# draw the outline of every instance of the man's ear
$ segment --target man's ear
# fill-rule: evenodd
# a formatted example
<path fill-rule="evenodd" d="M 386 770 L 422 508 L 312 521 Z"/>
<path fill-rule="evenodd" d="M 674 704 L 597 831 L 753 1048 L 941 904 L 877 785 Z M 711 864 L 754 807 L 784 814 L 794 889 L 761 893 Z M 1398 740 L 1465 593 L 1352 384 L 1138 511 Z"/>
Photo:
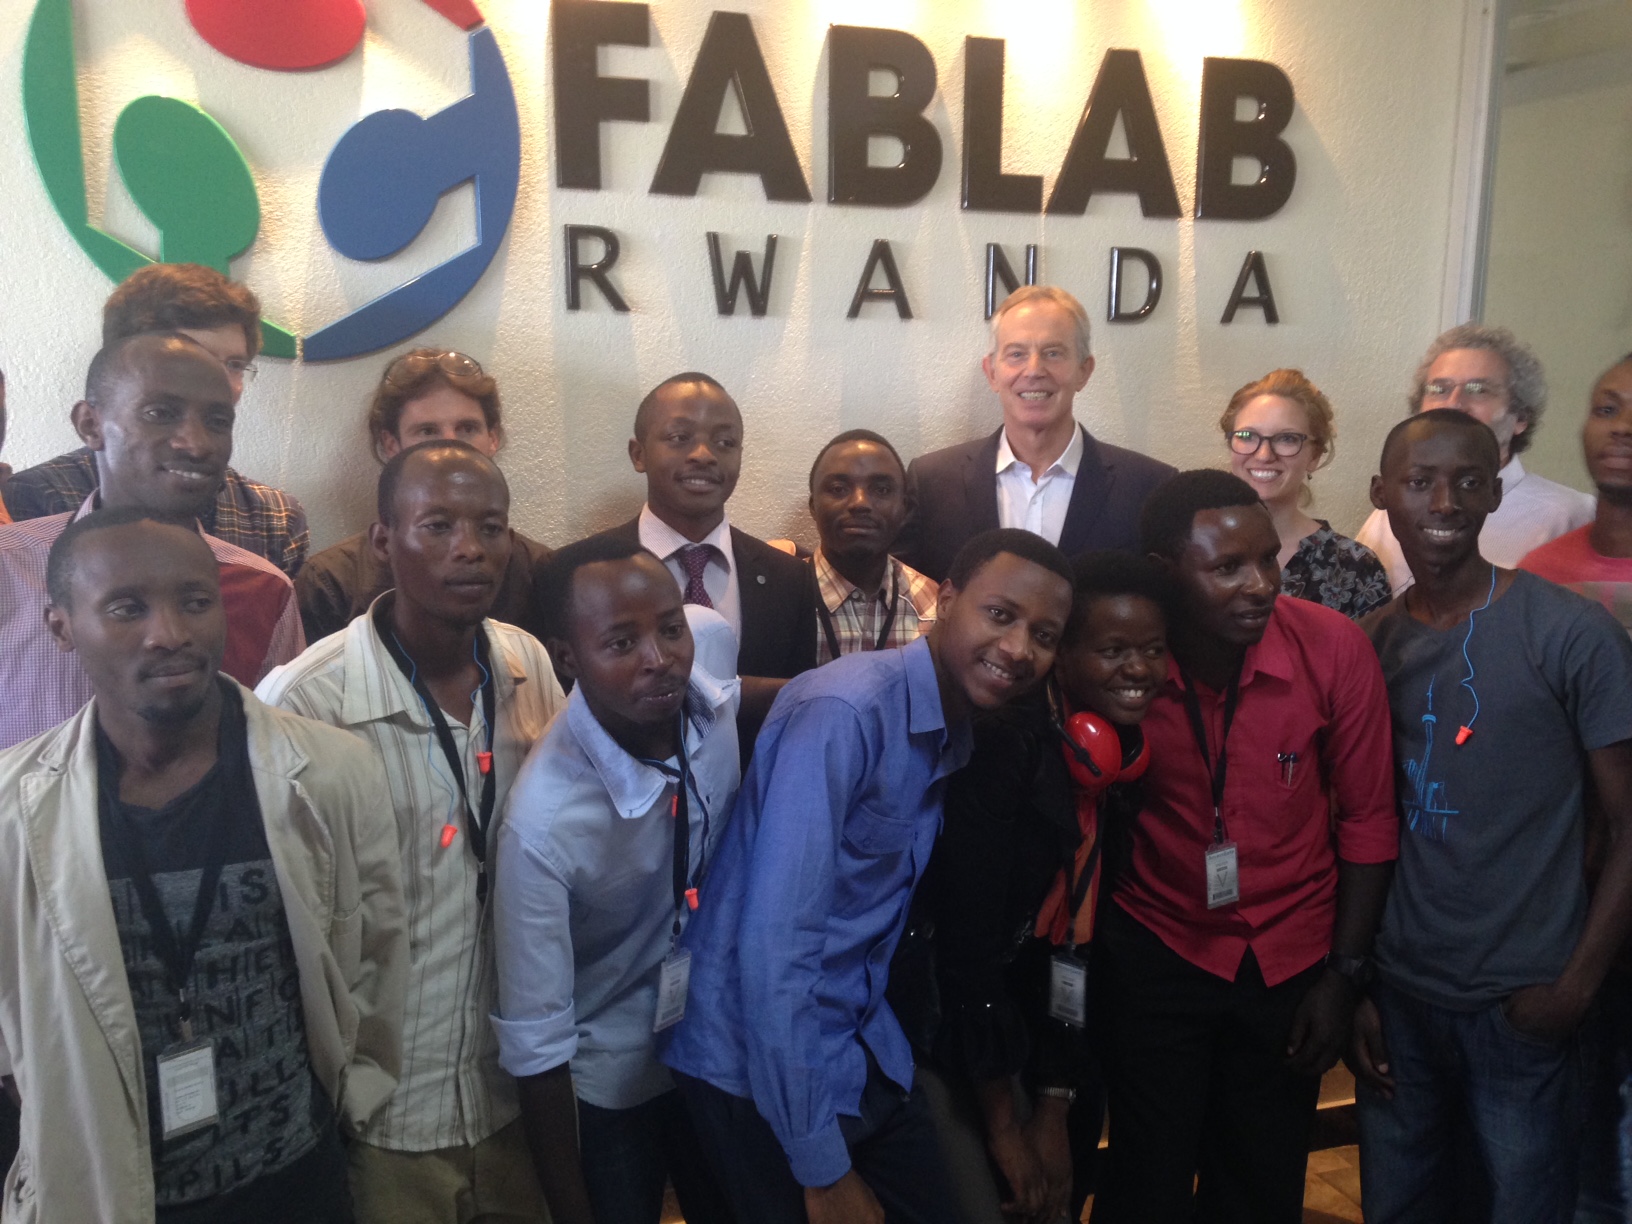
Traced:
<path fill-rule="evenodd" d="M 1171 577 L 1177 569 L 1175 561 L 1171 558 L 1153 551 L 1146 554 L 1148 560 L 1152 561 Z"/>
<path fill-rule="evenodd" d="M 65 653 L 72 653 L 75 649 L 70 619 L 67 609 L 53 605 L 48 605 L 43 613 L 48 630 L 58 649 Z"/>
<path fill-rule="evenodd" d="M 999 389 L 994 373 L 994 353 L 989 353 L 981 359 L 980 366 L 991 390 L 995 392 Z"/>
<path fill-rule="evenodd" d="M 375 522 L 368 528 L 368 545 L 375 559 L 389 567 L 390 563 L 389 536 L 389 529 L 383 523 Z"/>
<path fill-rule="evenodd" d="M 1387 510 L 1383 493 L 1384 485 L 1381 473 L 1371 476 L 1369 487 L 1369 499 L 1374 508 L 1386 512 Z"/>
<path fill-rule="evenodd" d="M 1500 506 L 1503 498 L 1504 490 L 1504 483 L 1502 478 L 1498 475 L 1493 480 L 1492 489 L 1494 501 L 1491 511 L 1493 514 Z"/>
<path fill-rule="evenodd" d="M 1079 379 L 1076 384 L 1075 391 L 1081 391 L 1090 379 L 1096 366 L 1096 360 L 1091 354 L 1080 365 L 1078 371 Z"/>
<path fill-rule="evenodd" d="M 948 578 L 940 584 L 937 595 L 937 623 L 948 615 L 960 592 Z"/>
<path fill-rule="evenodd" d="M 546 639 L 545 647 L 559 677 L 565 682 L 576 682 L 578 672 L 575 655 L 571 646 L 565 639 L 551 636 Z"/>
<path fill-rule="evenodd" d="M 644 456 L 644 448 L 639 438 L 631 437 L 628 443 L 628 454 L 635 471 L 642 474 L 646 472 Z"/>
<path fill-rule="evenodd" d="M 76 433 L 84 444 L 94 451 L 101 451 L 104 445 L 99 411 L 87 401 L 79 400 L 70 411 L 70 421 Z"/>

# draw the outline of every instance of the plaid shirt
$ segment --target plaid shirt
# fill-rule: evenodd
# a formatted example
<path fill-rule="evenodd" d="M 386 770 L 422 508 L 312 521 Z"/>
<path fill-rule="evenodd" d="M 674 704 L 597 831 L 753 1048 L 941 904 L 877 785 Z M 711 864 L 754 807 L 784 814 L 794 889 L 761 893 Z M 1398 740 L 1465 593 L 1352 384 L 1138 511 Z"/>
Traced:
<path fill-rule="evenodd" d="M 935 621 L 938 587 L 932 580 L 891 556 L 885 579 L 879 590 L 868 595 L 835 571 L 819 547 L 813 559 L 820 604 L 818 608 L 817 651 L 818 666 L 835 658 L 826 629 L 831 626 L 841 654 L 904 646 L 926 633 Z M 895 592 L 894 618 L 885 641 L 878 642 L 890 610 L 891 590 Z"/>
<path fill-rule="evenodd" d="M 309 534 L 305 512 L 298 500 L 279 489 L 250 481 L 228 467 L 213 508 L 199 519 L 205 533 L 267 559 L 291 577 L 298 572 L 309 550 Z M 99 486 L 93 451 L 83 447 L 14 474 L 4 487 L 4 501 L 13 519 L 21 521 L 76 511 Z"/>

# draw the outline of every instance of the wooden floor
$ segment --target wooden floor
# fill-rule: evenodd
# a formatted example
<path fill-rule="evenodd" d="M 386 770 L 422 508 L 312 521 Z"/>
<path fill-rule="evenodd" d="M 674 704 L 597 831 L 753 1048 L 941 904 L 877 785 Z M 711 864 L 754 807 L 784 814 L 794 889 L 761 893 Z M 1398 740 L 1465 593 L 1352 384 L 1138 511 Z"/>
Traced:
<path fill-rule="evenodd" d="M 1306 1178 L 1304 1224 L 1358 1224 L 1362 1221 L 1357 1148 L 1350 1146 L 1318 1151 L 1310 1155 Z M 684 1224 L 671 1192 L 665 1204 L 663 1224 Z M 1086 1210 L 1082 1220 L 1087 1221 L 1089 1217 Z"/>
<path fill-rule="evenodd" d="M 1353 1145 L 1352 1107 L 1355 1082 L 1341 1062 L 1324 1077 L 1321 1089 L 1316 1142 L 1335 1145 L 1311 1152 L 1307 1166 L 1304 1202 L 1304 1224 L 1361 1224 L 1358 1148 Z M 671 1190 L 666 1198 L 662 1224 L 685 1224 Z M 1091 1198 L 1082 1220 L 1088 1221 L 1092 1205 Z"/>

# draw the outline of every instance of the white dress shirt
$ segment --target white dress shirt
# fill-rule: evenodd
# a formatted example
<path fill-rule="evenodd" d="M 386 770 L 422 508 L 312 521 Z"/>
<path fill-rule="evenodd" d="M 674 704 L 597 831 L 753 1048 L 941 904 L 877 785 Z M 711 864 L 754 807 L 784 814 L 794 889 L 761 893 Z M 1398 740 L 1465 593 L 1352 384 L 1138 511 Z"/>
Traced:
<path fill-rule="evenodd" d="M 1479 539 L 1482 556 L 1499 567 L 1513 568 L 1533 549 L 1595 520 L 1596 502 L 1593 496 L 1527 472 L 1516 454 L 1498 473 L 1503 485 L 1502 503 L 1486 520 Z M 1383 510 L 1374 510 L 1353 538 L 1373 551 L 1387 570 L 1392 589 L 1396 595 L 1415 581 Z"/>
<path fill-rule="evenodd" d="M 703 540 L 696 543 L 712 545 L 717 551 L 710 557 L 704 576 L 704 586 L 715 607 L 740 641 L 742 632 L 740 597 L 728 516 Z M 647 505 L 643 505 L 638 521 L 638 534 L 641 545 L 663 560 L 684 591 L 688 578 L 677 554 L 682 547 L 694 543 L 657 517 Z"/>
<path fill-rule="evenodd" d="M 494 899 L 500 990 L 493 1018 L 503 1068 L 518 1077 L 539 1074 L 569 1062 L 576 1096 L 607 1110 L 633 1108 L 673 1088 L 672 1074 L 657 1061 L 653 1034 L 660 966 L 671 950 L 676 910 L 672 878 L 674 785 L 664 773 L 630 755 L 600 726 L 578 688 L 525 764 L 499 835 Z M 735 677 L 721 681 L 694 664 L 687 702 L 686 744 L 694 788 L 688 807 L 691 878 L 711 864 L 740 782 L 735 721 L 741 685 Z M 706 873 L 699 884 L 701 906 L 709 904 Z M 683 905 L 677 914 L 683 924 L 691 916 Z"/>
<path fill-rule="evenodd" d="M 1082 429 L 1074 425 L 1070 442 L 1062 454 L 1034 481 L 1031 467 L 1016 458 L 1008 440 L 1006 428 L 1001 432 L 996 459 L 998 516 L 1000 527 L 1026 529 L 1058 545 L 1084 450 Z"/>
<path fill-rule="evenodd" d="M 498 1045 L 487 1019 L 496 999 L 491 895 L 485 909 L 477 908 L 477 864 L 468 844 L 461 799 L 421 699 L 388 652 L 375 627 L 371 610 L 263 679 L 256 693 L 265 702 L 351 732 L 372 746 L 383 762 L 395 818 L 409 934 L 408 1006 L 404 1017 L 402 1071 L 395 1093 L 359 1132 L 359 1139 L 381 1148 L 415 1152 L 476 1145 L 520 1115 L 515 1084 L 499 1067 Z M 484 621 L 495 686 L 495 812 L 488 836 L 487 870 L 494 872 L 495 835 L 502 825 L 508 792 L 554 714 L 566 704 L 545 648 L 524 631 L 491 619 Z M 447 720 L 474 800 L 481 775 L 476 757 L 488 738 L 479 700 L 467 726 L 449 714 Z M 457 828 L 449 846 L 442 846 L 443 828 Z"/>

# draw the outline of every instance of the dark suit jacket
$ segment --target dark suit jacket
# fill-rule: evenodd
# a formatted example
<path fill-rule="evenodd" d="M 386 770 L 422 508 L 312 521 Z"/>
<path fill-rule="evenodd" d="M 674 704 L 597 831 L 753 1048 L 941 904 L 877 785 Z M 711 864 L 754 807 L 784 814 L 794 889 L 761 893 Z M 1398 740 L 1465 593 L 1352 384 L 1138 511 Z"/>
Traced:
<path fill-rule="evenodd" d="M 1001 430 L 986 437 L 919 456 L 908 468 L 908 484 L 915 499 L 915 510 L 897 543 L 896 552 L 904 562 L 938 582 L 944 580 L 959 549 L 975 535 L 999 526 L 995 469 Z M 1176 472 L 1173 467 L 1136 452 L 1100 442 L 1079 425 L 1085 445 L 1058 545 L 1068 557 L 1099 549 L 1138 550 L 1139 516 L 1149 491 Z"/>
<path fill-rule="evenodd" d="M 740 675 L 789 679 L 816 666 L 817 640 L 813 567 L 733 527 L 731 531 L 742 623 L 737 666 Z M 638 544 L 638 517 L 599 535 Z"/>

